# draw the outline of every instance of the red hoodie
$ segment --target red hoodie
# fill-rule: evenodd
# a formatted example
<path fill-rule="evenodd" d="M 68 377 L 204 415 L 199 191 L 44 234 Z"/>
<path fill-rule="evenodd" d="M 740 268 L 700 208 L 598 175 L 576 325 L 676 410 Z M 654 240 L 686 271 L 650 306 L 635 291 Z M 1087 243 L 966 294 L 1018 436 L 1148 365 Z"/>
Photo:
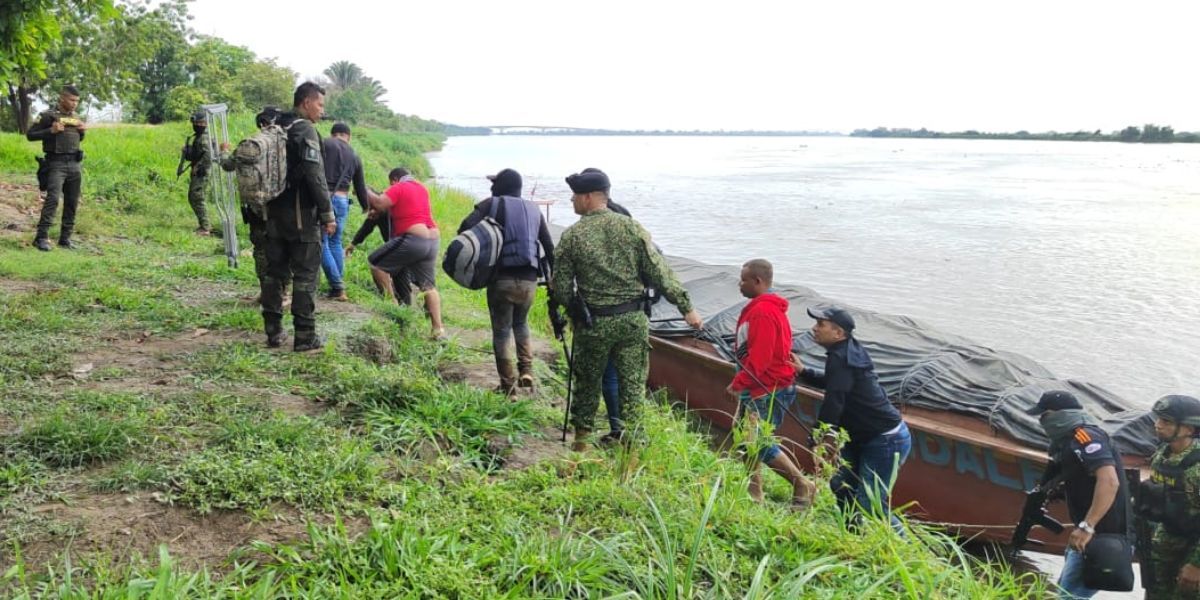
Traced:
<path fill-rule="evenodd" d="M 793 385 L 795 372 L 791 362 L 792 331 L 787 314 L 789 304 L 787 300 L 773 293 L 765 293 L 752 299 L 742 310 L 737 323 L 735 352 L 743 366 L 732 381 L 731 388 L 736 391 L 748 391 L 752 398 L 770 394 L 775 390 Z"/>

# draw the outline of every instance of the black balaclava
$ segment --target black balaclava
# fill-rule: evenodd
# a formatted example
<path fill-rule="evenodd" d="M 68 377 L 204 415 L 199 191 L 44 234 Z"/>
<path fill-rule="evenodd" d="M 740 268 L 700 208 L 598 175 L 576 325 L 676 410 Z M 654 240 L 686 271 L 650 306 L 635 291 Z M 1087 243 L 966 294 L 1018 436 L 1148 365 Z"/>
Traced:
<path fill-rule="evenodd" d="M 522 193 L 522 179 L 520 174 L 516 171 L 512 169 L 503 169 L 492 177 L 491 194 L 495 197 L 503 196 L 520 197 Z"/>

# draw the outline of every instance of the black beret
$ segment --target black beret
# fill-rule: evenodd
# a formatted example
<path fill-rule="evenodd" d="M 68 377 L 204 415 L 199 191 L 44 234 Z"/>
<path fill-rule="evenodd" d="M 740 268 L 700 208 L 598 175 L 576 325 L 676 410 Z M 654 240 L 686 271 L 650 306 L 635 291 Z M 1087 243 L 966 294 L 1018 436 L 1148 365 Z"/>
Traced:
<path fill-rule="evenodd" d="M 587 169 L 585 171 L 571 175 L 566 178 L 566 182 L 571 189 L 573 193 L 582 194 L 599 191 L 607 192 L 611 187 L 608 176 L 603 172 L 597 169 Z"/>

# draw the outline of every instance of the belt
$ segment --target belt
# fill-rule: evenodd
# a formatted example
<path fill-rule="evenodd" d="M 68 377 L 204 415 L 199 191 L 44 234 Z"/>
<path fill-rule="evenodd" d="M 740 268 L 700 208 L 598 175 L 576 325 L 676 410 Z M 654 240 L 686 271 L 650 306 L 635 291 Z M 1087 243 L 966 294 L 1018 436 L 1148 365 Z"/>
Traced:
<path fill-rule="evenodd" d="M 627 302 L 610 306 L 588 306 L 589 309 L 593 316 L 615 316 L 643 309 L 644 299 L 637 299 Z"/>
<path fill-rule="evenodd" d="M 53 161 L 75 161 L 78 154 L 73 152 L 71 153 L 46 153 L 46 160 Z"/>

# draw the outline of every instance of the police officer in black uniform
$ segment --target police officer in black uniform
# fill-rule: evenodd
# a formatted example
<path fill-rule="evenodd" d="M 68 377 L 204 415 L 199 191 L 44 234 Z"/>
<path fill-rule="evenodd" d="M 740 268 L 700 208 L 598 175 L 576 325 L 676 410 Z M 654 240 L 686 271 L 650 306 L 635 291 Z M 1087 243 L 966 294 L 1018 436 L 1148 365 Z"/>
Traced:
<path fill-rule="evenodd" d="M 74 86 L 68 85 L 61 89 L 58 105 L 40 113 L 35 123 L 27 132 L 27 139 L 31 141 L 41 141 L 45 155 L 39 174 L 39 184 L 44 183 L 45 197 L 34 241 L 35 247 L 41 251 L 50 251 L 49 230 L 54 220 L 60 198 L 63 198 L 63 213 L 58 245 L 64 248 L 76 248 L 71 239 L 75 223 L 76 211 L 80 200 L 82 178 L 81 163 L 83 156 L 80 146 L 88 125 L 74 114 L 80 99 L 80 93 Z"/>
<path fill-rule="evenodd" d="M 1124 478 L 1121 456 L 1106 433 L 1092 423 L 1073 394 L 1056 390 L 1044 393 L 1028 414 L 1037 416 L 1050 441 L 1051 473 L 1063 475 L 1063 487 L 1070 517 L 1076 525 L 1069 538 L 1063 569 L 1057 583 L 1062 599 L 1089 598 L 1099 591 L 1084 586 L 1083 550 L 1096 533 L 1108 533 L 1129 535 L 1131 520 L 1128 486 Z"/>
<path fill-rule="evenodd" d="M 282 294 L 286 279 L 290 273 L 293 282 L 292 311 L 295 336 L 293 349 L 298 352 L 319 349 L 324 341 L 315 333 L 314 300 L 321 258 L 322 229 L 330 236 L 336 231 L 336 223 L 325 178 L 321 138 L 313 124 L 323 113 L 325 90 L 315 83 L 306 81 L 294 91 L 294 113 L 282 116 L 280 124 L 287 128 L 287 184 L 280 196 L 268 203 L 267 226 L 267 274 L 262 283 L 262 310 L 269 347 L 280 347 L 288 338 L 282 327 Z"/>

